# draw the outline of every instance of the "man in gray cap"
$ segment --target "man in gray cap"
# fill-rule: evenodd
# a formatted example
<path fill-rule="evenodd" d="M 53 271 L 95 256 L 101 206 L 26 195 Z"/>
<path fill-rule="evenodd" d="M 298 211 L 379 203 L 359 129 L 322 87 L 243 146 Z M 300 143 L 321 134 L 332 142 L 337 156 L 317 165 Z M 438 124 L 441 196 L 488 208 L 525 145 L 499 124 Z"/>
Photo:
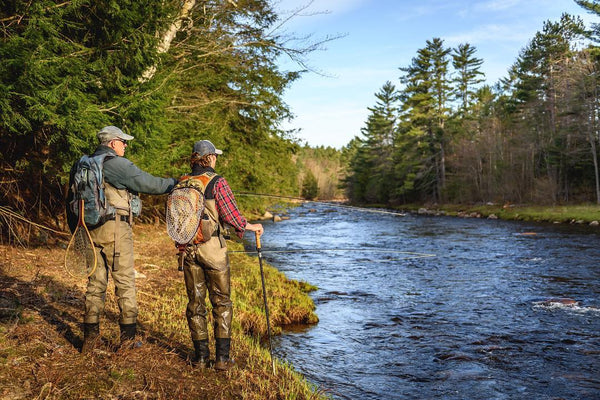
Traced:
<path fill-rule="evenodd" d="M 102 224 L 90 230 L 90 234 L 95 245 L 99 264 L 93 274 L 89 277 L 85 296 L 84 341 L 82 352 L 86 352 L 92 349 L 99 337 L 99 319 L 104 312 L 106 292 L 110 273 L 114 281 L 116 297 L 120 313 L 121 344 L 128 343 L 133 346 L 140 346 L 141 342 L 135 342 L 138 308 L 136 298 L 133 245 L 132 218 L 139 215 L 142 206 L 137 193 L 158 194 L 169 193 L 178 180 L 171 178 L 162 178 L 153 176 L 141 170 L 124 156 L 128 141 L 134 138 L 115 126 L 106 126 L 96 134 L 100 143 L 92 157 L 104 156 L 103 172 L 104 176 L 106 202 L 114 207 L 116 215 Z M 73 215 L 68 213 L 70 225 L 73 231 Z M 67 205 L 74 195 L 70 190 Z M 75 164 L 71 172 L 71 181 L 76 168 Z"/>
<path fill-rule="evenodd" d="M 208 366 L 210 356 L 208 337 L 205 299 L 207 290 L 212 307 L 214 335 L 216 343 L 216 359 L 214 368 L 218 370 L 228 370 L 234 363 L 229 357 L 231 336 L 232 304 L 230 297 L 230 266 L 224 234 L 226 225 L 232 226 L 237 235 L 241 238 L 246 230 L 263 234 L 263 226 L 259 224 L 251 224 L 241 215 L 232 192 L 226 180 L 214 172 L 218 156 L 224 153 L 207 140 L 201 140 L 194 144 L 191 159 L 192 174 L 180 178 L 181 185 L 186 179 L 195 179 L 204 186 L 205 210 L 212 235 L 206 241 L 188 246 L 185 251 L 184 276 L 188 300 L 186 315 L 195 351 L 193 363 L 202 369 Z"/>

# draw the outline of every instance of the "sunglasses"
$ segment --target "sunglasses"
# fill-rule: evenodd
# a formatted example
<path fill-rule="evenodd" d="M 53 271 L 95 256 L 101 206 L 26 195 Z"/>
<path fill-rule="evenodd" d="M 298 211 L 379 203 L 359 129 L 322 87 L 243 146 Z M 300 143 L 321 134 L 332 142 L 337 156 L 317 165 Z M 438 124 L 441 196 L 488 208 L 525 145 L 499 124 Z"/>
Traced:
<path fill-rule="evenodd" d="M 118 141 L 124 144 L 125 146 L 127 143 L 127 141 L 122 139 L 117 138 L 112 140 L 117 141 Z"/>

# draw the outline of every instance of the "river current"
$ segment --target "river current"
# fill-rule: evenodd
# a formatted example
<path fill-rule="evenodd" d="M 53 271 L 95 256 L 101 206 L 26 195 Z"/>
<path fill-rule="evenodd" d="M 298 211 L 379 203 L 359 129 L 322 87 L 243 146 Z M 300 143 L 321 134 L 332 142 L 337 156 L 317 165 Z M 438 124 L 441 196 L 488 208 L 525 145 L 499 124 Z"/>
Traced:
<path fill-rule="evenodd" d="M 600 228 L 566 225 L 539 224 L 492 220 L 377 213 L 316 203 L 307 203 L 290 211 L 290 220 L 266 224 L 262 242 L 264 258 L 290 278 L 309 282 L 319 288 L 311 293 L 320 322 L 313 326 L 291 329 L 272 339 L 275 357 L 288 361 L 322 391 L 338 399 L 600 399 Z"/>

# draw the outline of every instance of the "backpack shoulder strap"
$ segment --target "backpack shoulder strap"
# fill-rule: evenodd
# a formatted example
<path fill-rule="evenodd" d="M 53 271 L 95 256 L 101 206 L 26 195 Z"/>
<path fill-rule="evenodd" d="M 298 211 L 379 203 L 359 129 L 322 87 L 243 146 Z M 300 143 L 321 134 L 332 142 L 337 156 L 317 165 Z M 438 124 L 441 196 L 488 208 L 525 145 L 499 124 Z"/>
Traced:
<path fill-rule="evenodd" d="M 179 180 L 174 189 L 184 187 L 191 187 L 196 189 L 200 191 L 204 195 L 207 190 L 215 180 L 215 178 L 220 176 L 212 172 L 208 172 L 200 175 L 183 175 Z"/>
<path fill-rule="evenodd" d="M 208 173 L 206 174 L 211 174 L 210 179 L 206 186 L 205 192 L 205 197 L 208 199 L 214 199 L 213 190 L 214 186 L 219 178 L 221 176 L 215 173 Z"/>

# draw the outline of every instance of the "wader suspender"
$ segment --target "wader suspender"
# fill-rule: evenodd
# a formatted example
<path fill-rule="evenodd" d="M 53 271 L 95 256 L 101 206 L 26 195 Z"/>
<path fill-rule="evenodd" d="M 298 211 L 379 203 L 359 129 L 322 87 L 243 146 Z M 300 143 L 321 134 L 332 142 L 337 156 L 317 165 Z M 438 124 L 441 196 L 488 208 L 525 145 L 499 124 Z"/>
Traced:
<path fill-rule="evenodd" d="M 121 215 L 118 214 L 117 210 L 123 210 L 123 208 L 119 208 L 115 207 L 115 219 L 114 240 L 114 244 L 113 267 L 113 271 L 116 264 L 118 266 L 118 259 L 120 256 L 120 239 L 118 234 L 119 232 L 119 226 L 121 218 Z M 130 225 L 132 222 L 132 212 L 131 206 L 128 208 L 129 214 L 128 216 Z M 128 197 L 131 195 L 127 192 Z"/>
<path fill-rule="evenodd" d="M 118 245 L 119 241 L 120 243 L 118 234 L 119 230 L 119 223 L 120 217 L 117 213 L 115 216 L 115 223 L 114 236 L 115 234 L 114 242 L 114 246 L 113 267 L 112 265 L 114 271 L 115 265 L 118 265 L 118 260 L 120 256 L 120 246 Z"/>

